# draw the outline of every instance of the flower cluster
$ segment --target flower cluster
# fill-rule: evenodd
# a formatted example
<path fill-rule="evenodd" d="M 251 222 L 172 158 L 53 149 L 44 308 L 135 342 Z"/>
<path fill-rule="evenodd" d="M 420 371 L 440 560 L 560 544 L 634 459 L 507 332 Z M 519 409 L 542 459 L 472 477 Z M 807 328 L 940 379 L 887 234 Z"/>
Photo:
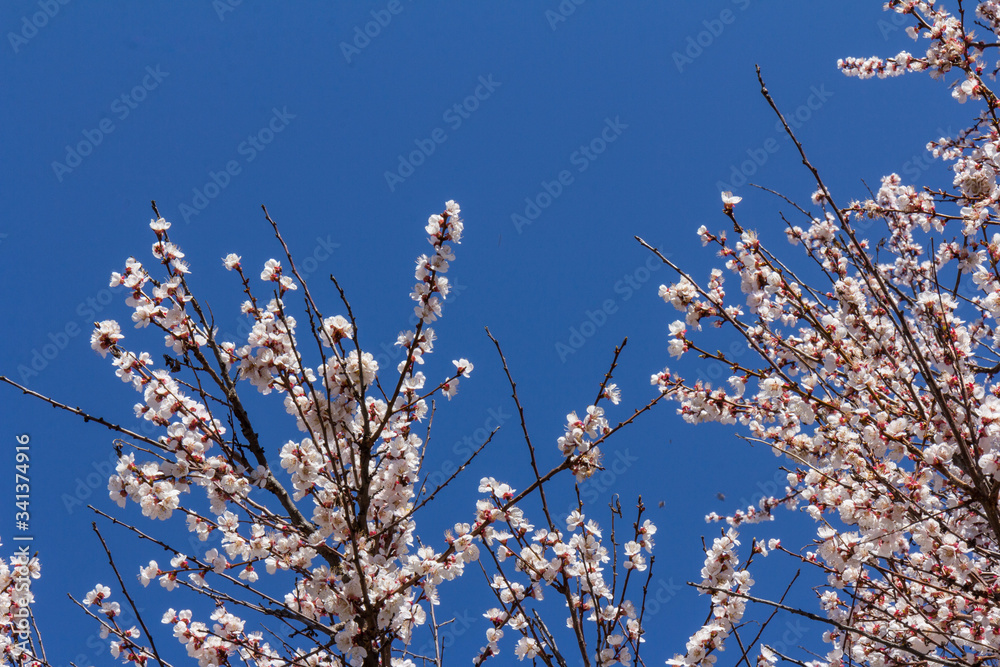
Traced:
<path fill-rule="evenodd" d="M 680 279 L 661 288 L 661 296 L 684 314 L 684 323 L 673 326 L 669 354 L 681 358 L 695 353 L 732 370 L 722 388 L 703 382 L 688 383 L 670 370 L 652 376 L 652 383 L 679 403 L 679 413 L 690 422 L 736 423 L 790 462 L 785 491 L 727 517 L 711 514 L 709 520 L 726 519 L 732 526 L 769 519 L 777 506 L 800 507 L 816 521 L 816 543 L 810 552 L 787 554 L 821 570 L 829 586 L 819 592 L 820 605 L 834 625 L 823 637 L 833 648 L 815 666 L 852 662 L 872 664 L 984 663 L 1000 656 L 1000 613 L 995 613 L 1000 542 L 1000 356 L 1000 237 L 990 229 L 998 224 L 1000 127 L 994 115 L 997 99 L 983 78 L 984 54 L 1000 34 L 997 3 L 978 2 L 975 21 L 995 34 L 983 42 L 965 27 L 971 12 L 951 14 L 934 1 L 890 0 L 885 6 L 912 18 L 910 37 L 929 40 L 925 55 L 842 60 L 843 72 L 863 78 L 926 70 L 936 77 L 951 72 L 955 100 L 984 107 L 969 129 L 928 143 L 928 150 L 952 168 L 951 190 L 907 183 L 897 174 L 887 175 L 871 199 L 839 207 L 819 177 L 812 201 L 819 213 L 804 212 L 805 225 L 788 225 L 787 240 L 804 254 L 799 262 L 780 258 L 753 232 L 742 229 L 729 202 L 726 211 L 740 235 L 734 242 L 701 228 L 701 241 L 715 248 L 727 271 L 740 281 L 742 295 L 735 299 L 721 291 L 722 276 L 715 268 L 704 286 L 678 268 Z M 733 530 L 709 550 L 701 586 L 712 596 L 713 620 L 696 633 L 674 664 L 707 664 L 741 617 L 749 574 L 737 569 Z M 706 324 L 726 327 L 747 344 L 748 357 L 711 351 L 689 332 Z M 863 234 L 882 224 L 886 234 L 875 244 Z M 760 659 L 771 665 L 778 655 L 769 648 Z"/>
<path fill-rule="evenodd" d="M 477 503 L 477 521 L 473 529 L 481 532 L 484 545 L 494 557 L 501 572 L 493 577 L 492 586 L 500 607 L 488 610 L 484 615 L 493 625 L 486 632 L 487 643 L 474 662 L 478 664 L 500 653 L 499 643 L 505 627 L 520 634 L 514 654 L 521 660 L 542 655 L 551 658 L 554 647 L 548 641 L 549 633 L 538 617 L 527 612 L 529 601 L 543 599 L 545 586 L 565 597 L 568 610 L 566 625 L 580 635 L 585 622 L 597 625 L 598 645 L 589 648 L 597 654 L 599 665 L 629 664 L 641 640 L 642 631 L 636 606 L 625 597 L 633 572 L 646 571 L 647 563 L 643 554 L 652 552 L 656 527 L 650 520 L 635 523 L 633 538 L 623 545 L 625 577 L 620 591 L 613 569 L 607 566 L 612 557 L 602 542 L 602 530 L 594 520 L 575 509 L 567 516 L 565 527 L 537 528 L 526 519 L 522 510 L 513 504 L 515 489 L 492 478 L 482 478 L 479 491 L 489 495 Z M 509 558 L 514 561 L 516 571 L 524 574 L 523 584 L 501 567 Z"/>
<path fill-rule="evenodd" d="M 454 362 L 454 373 L 427 392 L 423 373 L 414 370 L 433 349 L 434 331 L 424 325 L 437 319 L 448 291 L 447 270 L 463 228 L 458 205 L 450 201 L 442 214 L 431 216 L 426 228 L 434 253 L 418 258 L 413 296 L 420 319 L 416 330 L 401 333 L 396 343 L 406 350 L 395 392 L 374 391 L 380 370 L 372 354 L 354 345 L 356 324 L 345 315 L 322 316 L 307 295 L 307 312 L 317 344 L 327 355 L 317 366 L 308 366 L 305 347 L 283 297 L 301 284 L 293 262 L 266 261 L 259 280 L 277 285 L 266 306 L 254 296 L 239 256 L 231 253 L 222 263 L 240 276 L 247 298 L 241 309 L 253 322 L 245 343 L 219 340 L 201 304 L 189 292 L 182 252 L 168 238 L 169 223 L 159 218 L 150 224 L 155 236 L 154 255 L 167 270 L 167 279 L 157 280 L 133 257 L 111 283 L 126 286 L 135 326 L 160 328 L 177 358 L 164 369 L 155 368 L 151 354 L 126 350 L 119 325 L 111 320 L 97 324 L 91 346 L 103 355 L 111 353 L 118 376 L 143 395 L 135 414 L 164 429 L 164 435 L 144 442 L 157 456 L 141 463 L 133 452 L 122 453 L 109 485 L 110 496 L 122 506 L 133 500 L 149 518 L 166 519 L 183 510 L 188 528 L 202 542 L 214 533 L 221 537 L 221 546 L 195 558 L 176 552 L 167 569 L 153 561 L 138 571 L 143 586 L 155 580 L 170 591 L 181 586 L 215 596 L 223 585 L 239 584 L 264 600 L 272 599 L 252 587 L 261 572 L 291 574 L 282 616 L 312 632 L 333 628 L 337 654 L 352 665 L 364 664 L 395 640 L 407 643 L 426 618 L 423 603 L 436 600 L 435 586 L 462 573 L 464 564 L 477 556 L 472 534 L 450 539 L 443 553 L 424 545 L 413 554 L 415 508 L 422 443 L 412 426 L 428 412 L 427 398 L 438 392 L 453 397 L 460 377 L 469 377 L 474 365 L 463 358 Z M 191 610 L 169 611 L 163 619 L 202 665 L 228 664 L 231 655 L 256 665 L 287 664 L 257 633 L 244 633 L 245 620 L 219 607 L 208 625 L 194 619 Z M 237 387 L 245 380 L 263 394 L 278 392 L 302 434 L 280 447 L 280 471 L 273 470 Z M 133 643 L 134 632 L 109 624 L 108 631 L 120 639 L 112 650 L 138 664 L 151 655 Z M 97 588 L 83 600 L 86 605 L 102 603 L 100 615 L 114 618 L 105 587 Z M 181 497 L 198 486 L 205 491 L 210 512 L 201 512 Z M 301 654 L 308 664 L 328 664 L 333 657 L 328 648 Z M 237 429 L 233 437 L 213 413 L 221 404 Z M 192 372 L 193 382 L 176 376 L 183 368 Z"/>
<path fill-rule="evenodd" d="M 182 511 L 188 529 L 200 542 L 216 536 L 221 545 L 192 556 L 175 550 L 168 564 L 151 561 L 137 572 L 143 587 L 157 581 L 165 590 L 188 589 L 225 602 L 232 586 L 259 600 L 258 611 L 278 615 L 304 636 L 316 638 L 312 649 L 276 650 L 220 602 L 207 624 L 189 610 L 168 610 L 162 620 L 200 665 L 226 665 L 237 659 L 254 665 L 376 665 L 413 665 L 402 648 L 428 620 L 427 605 L 439 604 L 438 586 L 463 574 L 485 547 L 497 567 L 490 584 L 499 605 L 484 614 L 492 623 L 477 663 L 498 654 L 505 628 L 520 634 L 513 653 L 520 659 L 563 659 L 540 617 L 526 612 L 529 601 L 542 599 L 547 586 L 566 599 L 569 627 L 576 631 L 583 654 L 594 651 L 600 665 L 630 664 L 641 642 L 640 610 L 625 595 L 634 574 L 650 573 L 655 525 L 637 518 L 631 538 L 619 545 L 612 530 L 610 551 L 595 520 L 584 518 L 582 504 L 568 515 L 566 526 L 556 526 L 546 512 L 548 528 L 534 528 L 518 503 L 557 474 L 569 470 L 579 483 L 601 470 L 601 443 L 614 432 L 598 402 L 620 403 L 621 392 L 607 374 L 597 399 L 582 419 L 572 412 L 557 445 L 563 461 L 522 494 L 493 478 L 483 478 L 473 524 L 457 522 L 440 549 L 417 540 L 414 513 L 436 493 L 420 501 L 423 444 L 414 427 L 429 414 L 429 399 L 439 393 L 450 399 L 475 366 L 462 357 L 443 381 L 430 386 L 422 369 L 437 337 L 428 325 L 439 318 L 450 286 L 445 276 L 464 228 L 457 203 L 448 202 L 443 213 L 431 216 L 425 228 L 434 252 L 417 258 L 413 292 L 417 327 L 399 334 L 395 343 L 405 352 L 393 381 L 357 340 L 357 325 L 345 297 L 346 315 L 322 315 L 288 255 L 285 263 L 268 259 L 259 277 L 273 292 L 267 301 L 257 299 L 239 255 L 229 253 L 222 265 L 239 276 L 246 298 L 240 309 L 252 322 L 245 341 L 220 340 L 203 305 L 189 291 L 183 253 L 168 237 L 170 222 L 153 219 L 154 253 L 168 273 L 158 281 L 133 257 L 111 283 L 128 287 L 135 326 L 159 328 L 175 358 L 165 355 L 166 368 L 156 368 L 151 354 L 127 350 L 117 321 L 97 323 L 91 345 L 103 356 L 110 353 L 118 376 L 144 396 L 134 412 L 165 432 L 120 456 L 109 486 L 110 497 L 124 507 L 130 499 L 150 518 L 167 519 Z M 244 380 L 262 394 L 278 394 L 301 434 L 278 447 L 280 469 L 271 469 L 270 446 L 262 440 L 239 391 Z M 116 656 L 141 665 L 153 654 L 138 645 L 139 634 L 113 622 L 120 610 L 101 585 L 84 598 L 84 606 L 98 605 Z M 307 345 L 285 296 L 301 288 L 314 345 Z M 284 597 L 256 588 L 263 572 L 277 577 Z M 208 512 L 183 497 L 197 487 L 204 489 Z M 596 625 L 599 637 L 595 647 L 583 641 L 583 623 Z M 621 548 L 623 581 L 608 561 Z M 308 363 L 313 349 L 322 353 L 318 364 Z M 136 460 L 140 451 L 154 454 L 150 460 Z M 512 559 L 516 572 L 503 569 Z"/>
<path fill-rule="evenodd" d="M 565 434 L 558 439 L 558 449 L 568 460 L 577 480 L 581 481 L 590 477 L 600 468 L 602 453 L 594 441 L 605 437 L 610 431 L 610 427 L 605 417 L 603 408 L 593 404 L 587 408 L 585 417 L 581 420 L 575 411 L 566 416 Z"/>
<path fill-rule="evenodd" d="M 738 570 L 739 560 L 734 548 L 740 544 L 736 529 L 731 529 L 723 536 L 715 539 L 711 548 L 707 550 L 704 567 L 701 572 L 703 578 L 700 587 L 712 596 L 712 618 L 688 640 L 686 654 L 677 656 L 666 663 L 674 665 L 698 665 L 711 664 L 715 658 L 713 651 L 724 650 L 725 640 L 744 615 L 746 604 L 745 596 L 754 582 L 746 568 Z"/>
<path fill-rule="evenodd" d="M 892 58 L 882 59 L 877 57 L 863 58 L 846 58 L 838 61 L 838 66 L 847 75 L 861 78 L 898 76 L 908 72 L 929 71 L 932 76 L 940 77 L 954 68 L 977 75 L 982 51 L 974 45 L 973 35 L 966 32 L 959 18 L 936 5 L 935 0 L 891 0 L 885 4 L 888 9 L 914 17 L 915 23 L 905 30 L 913 40 L 923 38 L 931 41 L 923 57 L 915 57 L 905 50 Z M 970 91 L 960 92 L 958 87 L 955 96 L 961 103 Z M 994 3 L 981 3 L 980 7 L 988 6 Z"/>
<path fill-rule="evenodd" d="M 126 664 L 131 664 L 142 667 L 155 661 L 155 655 L 135 641 L 141 637 L 140 629 L 132 624 L 126 628 L 119 624 L 118 620 L 122 614 L 120 604 L 116 601 L 109 601 L 111 591 L 109 587 L 99 584 L 83 598 L 83 605 L 88 614 L 99 621 L 101 639 L 110 640 L 108 644 L 111 655 Z"/>
<path fill-rule="evenodd" d="M 287 663 L 263 638 L 263 632 L 245 632 L 243 620 L 227 611 L 224 606 L 218 606 L 209 618 L 214 622 L 211 627 L 201 622 L 193 620 L 193 614 L 188 610 L 178 612 L 171 608 L 166 611 L 161 619 L 164 624 L 172 625 L 174 637 L 184 644 L 190 657 L 198 660 L 199 665 L 213 666 L 232 664 L 230 656 L 237 657 L 247 664 L 258 665 L 262 667 L 281 667 Z"/>

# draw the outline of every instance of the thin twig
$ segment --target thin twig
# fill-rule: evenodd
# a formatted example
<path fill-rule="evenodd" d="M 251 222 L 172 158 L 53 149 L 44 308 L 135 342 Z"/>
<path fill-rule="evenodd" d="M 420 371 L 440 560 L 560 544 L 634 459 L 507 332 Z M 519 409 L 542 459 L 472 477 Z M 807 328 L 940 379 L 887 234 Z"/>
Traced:
<path fill-rule="evenodd" d="M 949 667 L 968 667 L 962 663 L 946 661 L 920 652 L 908 646 L 891 642 L 882 637 L 876 636 L 856 627 L 852 627 L 818 615 L 777 602 L 722 588 L 706 586 L 692 582 L 685 582 L 689 585 L 701 591 L 708 591 L 727 594 L 733 596 L 742 598 L 755 603 L 771 606 L 784 611 L 835 627 L 849 634 L 857 634 L 873 641 L 880 645 L 906 652 L 924 660 Z"/>
<path fill-rule="evenodd" d="M 92 522 L 92 528 L 98 537 L 109 559 L 109 563 L 117 578 L 122 591 L 131 608 L 148 639 L 150 643 L 150 648 L 161 667 L 165 667 L 164 661 L 161 658 L 157 649 L 152 635 L 146 626 L 139 610 L 134 602 L 125 585 L 113 559 L 111 552 L 105 540 L 96 525 L 96 522 Z"/>
<path fill-rule="evenodd" d="M 110 430 L 124 434 L 158 448 L 162 447 L 161 443 L 101 418 L 90 415 L 78 407 L 74 408 L 57 401 L 25 387 L 4 376 L 0 376 L 0 381 L 19 389 L 24 394 L 33 396 L 49 404 L 55 408 L 67 411 L 83 418 L 85 423 L 92 421 L 104 426 Z"/>

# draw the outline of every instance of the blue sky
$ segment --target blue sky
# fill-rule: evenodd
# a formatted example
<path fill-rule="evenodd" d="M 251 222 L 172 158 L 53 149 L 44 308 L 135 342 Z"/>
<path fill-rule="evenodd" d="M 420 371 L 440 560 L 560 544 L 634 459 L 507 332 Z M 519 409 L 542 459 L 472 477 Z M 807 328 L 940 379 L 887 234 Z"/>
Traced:
<path fill-rule="evenodd" d="M 747 185 L 747 178 L 805 201 L 812 190 L 806 174 L 759 92 L 753 65 L 760 64 L 770 90 L 841 202 L 861 196 L 891 170 L 911 178 L 946 179 L 922 148 L 961 119 L 945 87 L 922 76 L 869 82 L 843 78 L 834 67 L 838 57 L 894 54 L 915 46 L 878 3 L 766 3 L 756 0 L 609 3 L 546 0 L 520 4 L 443 2 L 275 3 L 230 0 L 115 4 L 60 0 L 9 0 L 0 6 L 0 130 L 3 136 L 0 239 L 4 344 L 0 372 L 35 389 L 102 416 L 130 423 L 135 395 L 88 346 L 93 320 L 129 318 L 122 296 L 106 286 L 130 255 L 148 259 L 152 198 L 193 266 L 193 282 L 226 333 L 240 331 L 238 286 L 219 259 L 236 251 L 251 268 L 280 252 L 259 207 L 264 203 L 332 311 L 335 294 L 323 281 L 333 272 L 346 288 L 373 353 L 386 355 L 398 332 L 410 326 L 413 259 L 427 249 L 422 223 L 449 198 L 461 203 L 467 230 L 450 275 L 456 290 L 438 327 L 437 369 L 442 377 L 453 358 L 470 358 L 477 370 L 438 417 L 427 471 L 438 474 L 495 422 L 503 426 L 484 456 L 447 496 L 449 512 L 428 513 L 424 539 L 439 539 L 444 526 L 472 517 L 476 480 L 487 473 L 524 486 L 526 459 L 497 357 L 482 329 L 488 325 L 507 353 L 534 438 L 552 465 L 565 414 L 591 402 L 617 343 L 630 337 L 616 380 L 625 393 L 618 420 L 654 396 L 648 376 L 667 365 L 697 377 L 695 360 L 669 365 L 666 330 L 677 315 L 655 292 L 673 277 L 632 239 L 639 235 L 703 278 L 715 262 L 693 233 L 699 225 L 724 229 L 719 190 L 741 193 L 743 223 L 780 244 L 784 203 Z M 644 658 L 658 664 L 680 649 L 706 609 L 680 583 L 698 578 L 705 513 L 733 509 L 773 483 L 777 462 L 768 452 L 749 448 L 723 427 L 690 428 L 664 404 L 611 444 L 607 457 L 618 464 L 588 489 L 601 507 L 614 487 L 629 506 L 640 493 L 660 529 L 655 579 L 664 599 Z M 0 438 L 1 550 L 12 552 L 15 435 L 30 434 L 31 527 L 45 572 L 35 590 L 50 657 L 58 664 L 108 664 L 92 626 L 67 600 L 113 578 L 90 526 L 89 501 L 107 511 L 106 475 L 113 435 L 0 388 L 4 416 Z M 446 603 L 455 617 L 471 619 L 453 651 L 462 662 L 483 642 L 485 600 L 461 599 L 482 584 L 470 576 Z M 150 557 L 148 550 L 105 524 L 104 531 L 128 577 Z M 295 433 L 274 402 L 260 401 L 261 410 L 275 409 L 274 450 Z M 126 342 L 160 356 L 161 339 L 126 329 Z M 185 601 L 156 590 L 149 598 L 150 618 Z"/>

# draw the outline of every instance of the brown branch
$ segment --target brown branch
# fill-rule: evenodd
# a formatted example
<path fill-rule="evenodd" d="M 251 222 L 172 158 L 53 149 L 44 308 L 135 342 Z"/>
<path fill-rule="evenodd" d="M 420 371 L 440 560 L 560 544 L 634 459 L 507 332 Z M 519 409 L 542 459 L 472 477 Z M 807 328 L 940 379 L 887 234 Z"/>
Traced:
<path fill-rule="evenodd" d="M 803 610 L 788 606 L 784 604 L 733 591 L 727 589 L 701 585 L 691 582 L 685 582 L 689 585 L 701 591 L 708 591 L 726 594 L 742 598 L 748 601 L 765 605 L 835 627 L 847 633 L 851 633 L 862 636 L 888 648 L 896 649 L 914 655 L 921 659 L 948 667 L 968 667 L 962 662 L 951 662 L 921 653 L 908 646 L 894 643 L 860 629 L 843 624 Z"/>
<path fill-rule="evenodd" d="M 94 422 L 100 424 L 113 431 L 124 434 L 130 437 L 158 448 L 162 447 L 161 443 L 101 418 L 90 415 L 78 407 L 74 408 L 57 401 L 25 387 L 11 380 L 5 376 L 0 376 L 0 381 L 19 389 L 24 394 L 32 396 L 50 404 L 52 407 L 72 413 L 83 418 L 84 422 Z"/>
<path fill-rule="evenodd" d="M 150 643 L 150 648 L 157 661 L 162 667 L 166 667 L 166 664 L 161 657 L 155 645 L 152 633 L 150 633 L 144 621 L 140 612 L 128 591 L 114 561 L 110 550 L 99 530 L 96 525 L 96 522 L 92 522 L 92 528 L 98 537 L 109 560 L 109 563 L 117 578 L 122 591 L 145 634 Z"/>

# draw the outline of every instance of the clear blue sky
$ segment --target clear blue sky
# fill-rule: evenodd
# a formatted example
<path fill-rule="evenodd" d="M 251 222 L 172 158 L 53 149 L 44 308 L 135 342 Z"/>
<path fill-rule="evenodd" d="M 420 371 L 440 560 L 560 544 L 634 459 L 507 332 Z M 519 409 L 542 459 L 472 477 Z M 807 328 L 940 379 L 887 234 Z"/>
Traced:
<path fill-rule="evenodd" d="M 714 261 L 693 233 L 699 225 L 725 228 L 718 192 L 728 186 L 743 196 L 742 220 L 780 242 L 779 200 L 744 185 L 742 175 L 805 201 L 812 187 L 760 93 L 753 66 L 759 62 L 772 94 L 794 120 L 810 155 L 843 203 L 892 170 L 910 177 L 925 171 L 923 145 L 961 118 L 945 87 L 919 76 L 879 82 L 843 78 L 835 68 L 837 57 L 883 55 L 916 48 L 877 1 L 844 3 L 767 3 L 757 0 L 610 3 L 545 0 L 528 4 L 389 1 L 362 3 L 217 1 L 130 3 L 8 0 L 0 5 L 0 131 L 4 155 L 0 184 L 3 345 L 0 371 L 38 390 L 112 419 L 129 421 L 136 396 L 88 346 L 93 320 L 129 317 L 122 296 L 107 289 L 108 277 L 131 255 L 148 259 L 153 198 L 192 265 L 194 286 L 210 301 L 222 331 L 238 330 L 238 287 L 219 259 L 236 251 L 251 268 L 280 253 L 259 210 L 265 204 L 317 285 L 331 272 L 343 281 L 375 354 L 409 324 L 413 258 L 427 249 L 422 223 L 449 198 L 461 203 L 467 230 L 451 275 L 458 297 L 446 305 L 432 378 L 465 356 L 477 369 L 436 420 L 428 471 L 443 471 L 465 438 L 479 439 L 492 418 L 505 423 L 482 461 L 446 500 L 460 514 L 428 513 L 424 540 L 436 540 L 447 524 L 472 518 L 476 479 L 489 473 L 523 487 L 527 461 L 496 355 L 482 330 L 488 325 L 504 346 L 536 442 L 552 465 L 565 414 L 591 402 L 617 342 L 630 337 L 616 380 L 625 393 L 616 421 L 653 397 L 647 378 L 668 363 L 666 330 L 678 314 L 656 297 L 657 286 L 672 279 L 631 237 L 640 235 L 703 278 Z M 31 437 L 31 523 L 45 574 L 34 590 L 51 658 L 58 664 L 109 664 L 89 623 L 65 596 L 82 597 L 96 581 L 113 582 L 83 503 L 112 508 L 105 489 L 112 434 L 28 399 L 0 387 L 0 536 L 4 555 L 14 551 L 14 436 Z M 675 585 L 698 577 L 705 513 L 732 509 L 771 482 L 777 459 L 740 443 L 723 427 L 688 428 L 667 404 L 612 443 L 606 456 L 621 465 L 593 483 L 597 511 L 613 482 L 627 506 L 641 493 L 660 529 L 654 580 L 666 601 L 648 626 L 656 633 L 643 651 L 648 664 L 663 664 L 702 620 L 705 607 Z M 474 621 L 451 656 L 461 665 L 482 642 L 488 598 L 460 600 L 465 583 L 446 602 L 451 614 Z M 105 524 L 129 583 L 151 552 Z M 146 603 L 155 626 L 166 606 L 184 607 L 184 599 L 155 590 Z M 137 334 L 125 323 L 126 343 L 161 356 L 160 336 Z M 279 418 L 270 427 L 274 449 L 297 433 Z M 332 289 L 315 287 L 334 312 Z M 694 362 L 671 366 L 696 376 Z"/>

